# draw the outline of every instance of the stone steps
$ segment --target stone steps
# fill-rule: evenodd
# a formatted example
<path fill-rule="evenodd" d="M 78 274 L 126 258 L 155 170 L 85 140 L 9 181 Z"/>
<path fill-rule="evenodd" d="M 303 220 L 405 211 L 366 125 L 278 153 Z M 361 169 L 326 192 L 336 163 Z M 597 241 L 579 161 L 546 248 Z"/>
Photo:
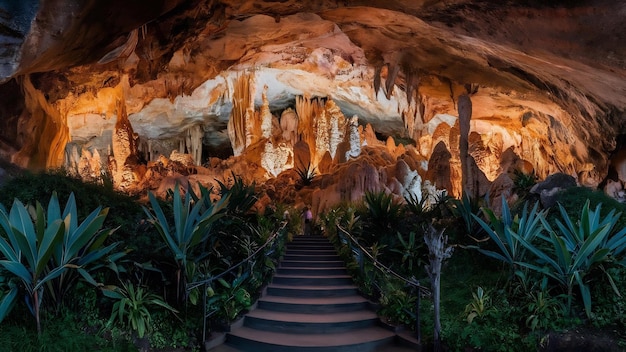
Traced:
<path fill-rule="evenodd" d="M 280 352 L 287 351 L 334 352 L 379 351 L 402 352 L 411 350 L 393 345 L 397 334 L 380 326 L 380 322 L 367 300 L 358 294 L 358 290 L 347 273 L 345 266 L 328 240 L 321 237 L 305 237 L 299 236 L 287 245 L 286 252 L 271 283 L 267 286 L 263 295 L 257 302 L 257 308 L 247 314 L 240 325 L 227 334 L 226 343 L 212 350 L 216 352 L 257 351 Z"/>

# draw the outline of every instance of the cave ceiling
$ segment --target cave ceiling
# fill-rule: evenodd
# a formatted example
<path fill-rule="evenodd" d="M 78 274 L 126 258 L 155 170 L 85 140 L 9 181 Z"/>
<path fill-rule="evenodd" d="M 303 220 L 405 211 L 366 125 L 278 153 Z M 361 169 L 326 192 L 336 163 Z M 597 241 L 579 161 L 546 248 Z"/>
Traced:
<path fill-rule="evenodd" d="M 542 178 L 557 171 L 575 176 L 580 183 L 597 187 L 613 168 L 626 178 L 626 165 L 612 157 L 620 154 L 626 119 L 626 4 L 621 1 L 494 1 L 460 0 L 313 1 L 175 0 L 127 1 L 26 0 L 0 2 L 0 88 L 0 156 L 22 166 L 36 168 L 84 166 L 94 172 L 113 168 L 120 178 L 143 178 L 125 175 L 122 165 L 142 164 L 129 159 L 138 153 L 150 163 L 175 150 L 192 155 L 196 165 L 217 166 L 209 157 L 230 154 L 243 157 L 263 170 L 252 173 L 266 180 L 295 165 L 299 142 L 310 138 L 308 158 L 318 165 L 325 150 L 335 154 L 341 139 L 321 141 L 319 134 L 292 128 L 295 138 L 288 137 L 286 108 L 350 125 L 352 116 L 358 116 L 362 146 L 374 147 L 373 132 L 383 146 L 388 136 L 412 140 L 413 155 L 407 165 L 424 179 L 432 178 L 441 141 L 453 155 L 458 149 L 458 97 L 468 95 L 472 102 L 470 152 L 488 184 L 505 172 L 511 155 Z M 100 160 L 98 168 L 84 158 Z M 310 122 L 316 132 L 321 123 Z M 338 134 L 348 136 L 350 127 Z M 330 143 L 324 150 L 319 143 Z"/>

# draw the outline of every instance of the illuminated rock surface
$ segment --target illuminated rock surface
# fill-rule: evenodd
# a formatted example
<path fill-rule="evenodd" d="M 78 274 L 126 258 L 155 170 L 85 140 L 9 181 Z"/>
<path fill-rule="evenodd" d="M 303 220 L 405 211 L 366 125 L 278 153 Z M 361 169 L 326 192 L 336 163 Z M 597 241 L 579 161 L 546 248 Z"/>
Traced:
<path fill-rule="evenodd" d="M 0 19 L 0 64 L 1 96 L 0 156 L 27 168 L 65 167 L 89 180 L 107 172 L 118 188 L 130 191 L 161 188 L 178 178 L 207 183 L 228 179 L 232 172 L 263 185 L 274 200 L 310 203 L 317 211 L 342 200 L 356 200 L 366 191 L 386 190 L 402 197 L 413 196 L 420 199 L 443 188 L 457 197 L 463 190 L 458 102 L 465 93 L 473 106 L 469 122 L 467 175 L 472 194 L 480 195 L 490 191 L 508 197 L 513 171 L 534 172 L 542 179 L 558 171 L 574 177 L 580 184 L 596 187 L 612 172 L 611 193 L 619 193 L 626 178 L 623 146 L 626 102 L 626 5 L 618 1 L 580 1 L 573 5 L 566 1 L 491 4 L 486 2 L 460 0 L 447 2 L 402 0 L 341 2 L 261 1 L 194 1 L 164 0 L 142 4 L 117 1 L 85 6 L 69 0 L 33 0 L 3 6 Z M 304 170 L 308 167 L 318 175 L 310 185 L 303 187 L 294 169 Z"/>

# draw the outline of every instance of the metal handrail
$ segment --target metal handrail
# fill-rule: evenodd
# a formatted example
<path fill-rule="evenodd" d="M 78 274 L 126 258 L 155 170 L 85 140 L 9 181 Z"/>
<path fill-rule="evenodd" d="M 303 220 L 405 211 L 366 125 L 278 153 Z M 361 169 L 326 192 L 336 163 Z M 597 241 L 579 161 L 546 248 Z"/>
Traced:
<path fill-rule="evenodd" d="M 187 293 L 196 288 L 204 285 L 203 296 L 203 344 L 206 340 L 206 324 L 207 318 L 212 314 L 207 314 L 207 287 L 215 281 L 230 273 L 239 267 L 249 262 L 263 250 L 271 244 L 274 244 L 275 239 L 279 236 L 285 228 L 288 222 L 283 221 L 278 229 L 272 234 L 265 243 L 246 258 L 219 274 L 206 279 L 189 283 L 186 288 Z"/>
<path fill-rule="evenodd" d="M 397 273 L 393 270 L 377 260 L 374 256 L 359 243 L 357 239 L 352 236 L 348 231 L 344 229 L 338 224 L 336 224 L 336 228 L 341 231 L 342 234 L 349 238 L 352 243 L 358 247 L 360 253 L 364 253 L 372 262 L 375 268 L 382 272 L 384 274 L 389 274 L 418 290 L 415 312 L 416 312 L 416 337 L 419 345 L 421 342 L 420 315 L 419 310 L 421 300 L 421 295 L 424 294 L 430 296 L 431 294 L 430 290 L 420 284 L 418 280 L 412 279 L 408 279 Z"/>

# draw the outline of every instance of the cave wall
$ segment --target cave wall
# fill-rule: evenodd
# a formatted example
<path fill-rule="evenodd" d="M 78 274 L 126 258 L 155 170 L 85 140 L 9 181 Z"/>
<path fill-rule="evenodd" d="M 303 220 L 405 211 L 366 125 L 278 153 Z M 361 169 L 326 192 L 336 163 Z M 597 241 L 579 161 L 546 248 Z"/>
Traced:
<path fill-rule="evenodd" d="M 43 1 L 16 9 L 11 21 L 0 22 L 1 34 L 13 38 L 2 60 L 3 97 L 0 155 L 24 167 L 43 168 L 63 167 L 88 180 L 109 174 L 119 188 L 127 190 L 155 189 L 181 175 L 210 183 L 235 171 L 251 181 L 264 182 L 309 164 L 326 178 L 316 189 L 298 200 L 323 206 L 331 199 L 351 201 L 367 190 L 383 189 L 401 196 L 429 196 L 444 188 L 455 197 L 462 194 L 458 98 L 467 94 L 473 106 L 468 133 L 471 183 L 476 195 L 501 187 L 514 170 L 534 172 L 541 178 L 559 171 L 576 177 L 580 183 L 595 188 L 607 176 L 616 148 L 615 137 L 622 133 L 626 103 L 626 74 L 621 47 L 609 48 L 620 33 L 609 35 L 626 15 L 623 5 L 609 1 L 568 6 L 555 5 L 548 10 L 535 4 L 500 7 L 465 1 L 423 3 L 396 1 L 373 5 L 361 0 L 355 8 L 328 1 L 305 4 L 289 1 L 274 3 L 243 1 L 161 1 L 148 7 L 142 3 Z M 596 44 L 605 59 L 593 61 L 589 46 L 557 45 L 599 26 L 611 37 Z M 228 150 L 211 155 L 204 152 L 226 145 Z M 394 140 L 410 140 L 406 147 L 397 145 Z M 536 33 L 524 28 L 537 23 Z M 574 25 L 584 18 L 584 29 Z"/>

